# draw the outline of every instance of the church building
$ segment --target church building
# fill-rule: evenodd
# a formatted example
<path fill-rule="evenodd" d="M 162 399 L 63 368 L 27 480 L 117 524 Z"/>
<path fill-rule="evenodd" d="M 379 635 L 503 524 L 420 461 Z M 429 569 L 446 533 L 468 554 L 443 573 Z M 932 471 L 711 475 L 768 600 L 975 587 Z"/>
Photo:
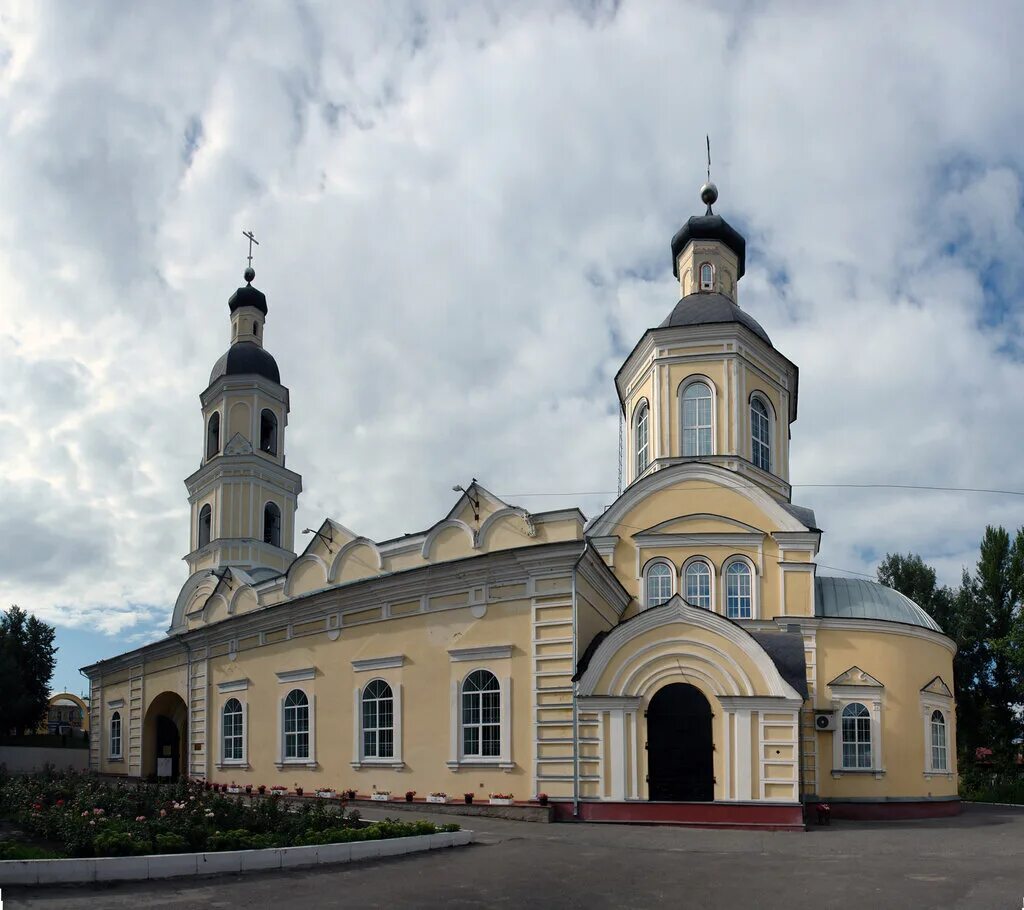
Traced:
<path fill-rule="evenodd" d="M 671 240 L 672 266 L 681 297 L 662 322 L 643 332 L 614 378 L 626 439 L 625 490 L 589 523 L 576 507 L 536 513 L 500 499 L 475 481 L 459 493 L 447 514 L 423 531 L 377 542 L 326 517 L 297 551 L 295 516 L 302 478 L 286 465 L 289 393 L 264 339 L 269 306 L 250 269 L 229 302 L 231 341 L 201 394 L 201 464 L 185 481 L 191 510 L 188 570 L 165 639 L 84 668 L 90 682 L 91 767 L 98 772 L 136 777 L 184 775 L 227 783 L 417 794 L 513 794 L 517 802 L 548 794 L 558 819 L 800 828 L 805 804 L 827 801 L 835 816 L 910 817 L 958 812 L 952 642 L 917 604 L 887 587 L 865 580 L 823 575 L 815 564 L 822 532 L 811 509 L 793 503 L 789 469 L 790 425 L 797 418 L 799 371 L 740 302 L 746 240 L 712 209 L 718 191 L 709 183 L 700 190 L 707 213 L 691 217 Z"/>

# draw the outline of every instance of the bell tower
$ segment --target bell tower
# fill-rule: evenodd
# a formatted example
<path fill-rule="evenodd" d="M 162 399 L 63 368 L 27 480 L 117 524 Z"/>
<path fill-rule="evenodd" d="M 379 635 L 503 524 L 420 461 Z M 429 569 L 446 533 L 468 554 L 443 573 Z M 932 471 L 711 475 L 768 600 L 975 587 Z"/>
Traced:
<path fill-rule="evenodd" d="M 251 284 L 256 274 L 250 265 L 245 272 L 246 285 L 237 289 L 228 302 L 230 314 L 230 346 L 213 367 L 207 389 L 200 396 L 203 421 L 203 444 L 200 468 L 185 480 L 191 508 L 190 551 L 185 558 L 191 574 L 204 570 L 231 567 L 249 571 L 260 567 L 283 572 L 294 558 L 294 519 L 302 477 L 285 466 L 286 427 L 289 410 L 289 390 L 281 384 L 277 362 L 264 347 L 264 328 L 268 312 L 266 296 Z"/>

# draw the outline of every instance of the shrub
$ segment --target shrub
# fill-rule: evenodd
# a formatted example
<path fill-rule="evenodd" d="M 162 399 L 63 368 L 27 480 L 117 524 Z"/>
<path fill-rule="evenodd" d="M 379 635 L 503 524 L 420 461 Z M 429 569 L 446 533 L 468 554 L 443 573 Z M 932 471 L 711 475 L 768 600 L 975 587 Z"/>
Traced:
<path fill-rule="evenodd" d="M 157 834 L 154 839 L 155 852 L 159 854 L 169 854 L 190 852 L 191 846 L 189 841 L 180 834 L 170 833 Z"/>
<path fill-rule="evenodd" d="M 151 852 L 151 844 L 148 839 L 136 838 L 129 831 L 115 830 L 105 831 L 95 837 L 94 849 L 97 856 L 120 856 L 143 855 Z"/>

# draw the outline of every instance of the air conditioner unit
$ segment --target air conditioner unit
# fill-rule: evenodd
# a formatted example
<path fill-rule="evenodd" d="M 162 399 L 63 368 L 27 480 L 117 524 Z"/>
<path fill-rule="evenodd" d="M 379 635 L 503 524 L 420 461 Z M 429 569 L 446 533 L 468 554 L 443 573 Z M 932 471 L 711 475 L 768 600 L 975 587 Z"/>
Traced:
<path fill-rule="evenodd" d="M 815 728 L 819 731 L 828 731 L 836 729 L 836 724 L 834 712 L 816 712 L 815 717 Z"/>

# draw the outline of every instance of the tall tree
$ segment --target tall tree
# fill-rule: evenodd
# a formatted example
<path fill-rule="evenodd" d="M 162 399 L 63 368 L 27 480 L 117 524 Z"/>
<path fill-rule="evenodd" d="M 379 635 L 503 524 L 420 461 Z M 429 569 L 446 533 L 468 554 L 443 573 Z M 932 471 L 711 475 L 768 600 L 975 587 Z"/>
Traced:
<path fill-rule="evenodd" d="M 0 615 L 0 694 L 0 733 L 14 732 L 21 733 L 34 731 L 46 712 L 49 694 L 49 684 L 55 665 L 57 648 L 53 644 L 55 632 L 53 628 L 15 605 Z"/>

